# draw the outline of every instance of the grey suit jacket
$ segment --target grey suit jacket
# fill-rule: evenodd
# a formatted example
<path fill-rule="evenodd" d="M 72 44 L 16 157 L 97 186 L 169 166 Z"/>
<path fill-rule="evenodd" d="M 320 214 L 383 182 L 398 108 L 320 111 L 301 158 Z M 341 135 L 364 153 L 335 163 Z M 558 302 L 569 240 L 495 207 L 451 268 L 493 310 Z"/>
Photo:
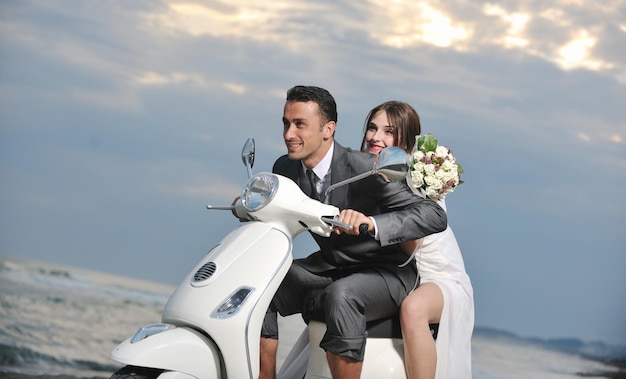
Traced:
<path fill-rule="evenodd" d="M 378 227 L 379 242 L 368 235 L 355 236 L 343 234 L 338 236 L 334 234 L 327 238 L 312 234 L 321 250 L 298 262 L 310 271 L 333 276 L 341 276 L 367 268 L 375 268 L 402 277 L 406 284 L 415 278 L 414 265 L 408 265 L 402 268 L 397 266 L 407 260 L 407 256 L 402 252 L 397 244 L 404 241 L 418 239 L 427 235 L 443 231 L 448 226 L 445 211 L 430 199 L 423 199 L 413 194 L 404 181 L 387 183 L 378 176 L 371 176 L 364 179 L 336 189 L 330 193 L 330 203 L 341 209 L 354 209 L 368 216 L 373 216 Z M 345 148 L 335 142 L 331 166 L 331 185 L 370 170 L 373 166 L 374 155 Z M 302 188 L 302 183 L 305 179 L 300 160 L 290 160 L 285 154 L 274 163 L 273 172 L 291 178 Z M 412 274 L 406 271 L 407 266 L 413 266 Z"/>

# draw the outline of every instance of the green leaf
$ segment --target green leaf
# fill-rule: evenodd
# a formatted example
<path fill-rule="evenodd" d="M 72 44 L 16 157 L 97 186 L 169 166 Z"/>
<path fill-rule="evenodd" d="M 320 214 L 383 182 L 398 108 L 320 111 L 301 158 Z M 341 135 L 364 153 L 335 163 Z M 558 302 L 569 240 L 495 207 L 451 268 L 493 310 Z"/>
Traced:
<path fill-rule="evenodd" d="M 429 133 L 424 138 L 422 151 L 427 152 L 435 151 L 438 145 L 438 141 L 437 140 L 433 135 Z"/>
<path fill-rule="evenodd" d="M 416 136 L 416 142 L 417 150 L 421 150 L 422 146 L 424 142 L 424 136 Z"/>

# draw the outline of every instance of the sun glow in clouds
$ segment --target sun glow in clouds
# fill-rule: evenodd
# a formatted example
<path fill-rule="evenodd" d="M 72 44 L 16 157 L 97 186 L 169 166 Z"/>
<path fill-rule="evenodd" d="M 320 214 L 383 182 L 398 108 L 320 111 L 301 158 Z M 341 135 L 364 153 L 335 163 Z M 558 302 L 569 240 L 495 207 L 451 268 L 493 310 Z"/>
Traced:
<path fill-rule="evenodd" d="M 557 63 L 565 69 L 580 68 L 585 68 L 596 71 L 607 65 L 600 61 L 591 58 L 591 49 L 595 46 L 597 41 L 596 38 L 590 36 L 586 30 L 582 30 L 571 40 L 558 50 L 558 54 Z"/>
<path fill-rule="evenodd" d="M 458 49 L 463 48 L 455 43 L 468 39 L 471 34 L 467 27 L 457 23 L 453 23 L 452 19 L 439 10 L 424 2 L 418 3 L 399 1 L 394 1 L 391 5 L 379 1 L 380 8 L 386 12 L 384 19 L 376 25 L 391 25 L 391 30 L 382 30 L 378 32 L 372 32 L 374 38 L 381 41 L 384 45 L 401 48 L 415 45 L 422 42 L 440 47 L 454 47 Z"/>
<path fill-rule="evenodd" d="M 530 40 L 525 34 L 532 26 L 533 17 L 529 13 L 509 12 L 500 5 L 496 4 L 487 4 L 482 8 L 485 15 L 498 17 L 509 25 L 504 38 L 494 40 L 495 44 L 500 44 L 507 48 L 517 47 L 532 55 L 538 56 L 555 64 L 564 70 L 582 68 L 594 71 L 614 68 L 613 64 L 603 61 L 592 56 L 592 50 L 596 45 L 598 41 L 590 32 L 584 29 L 574 33 L 570 40 L 560 44 L 549 37 L 544 40 Z M 548 21 L 553 25 L 566 29 L 573 29 L 573 23 L 561 9 L 549 8 L 538 13 L 538 17 Z"/>
<path fill-rule="evenodd" d="M 528 39 L 524 38 L 523 35 L 527 25 L 530 19 L 530 15 L 523 13 L 508 13 L 502 6 L 495 4 L 485 4 L 483 8 L 484 15 L 495 16 L 499 17 L 509 25 L 505 35 L 502 42 L 505 47 L 522 47 L 528 45 L 529 43 Z"/>
<path fill-rule="evenodd" d="M 304 3 L 291 0 L 259 3 L 251 0 L 242 0 L 235 3 L 186 0 L 167 0 L 165 8 L 161 7 L 145 16 L 146 26 L 158 35 L 168 33 L 180 38 L 195 38 L 208 36 L 221 39 L 238 39 L 279 45 L 283 48 L 298 52 L 309 52 L 312 44 L 325 45 L 332 42 L 321 38 L 311 39 L 309 28 L 302 25 L 300 19 L 311 14 L 327 14 L 329 35 L 365 34 L 381 45 L 401 49 L 429 45 L 461 51 L 479 51 L 486 45 L 495 45 L 505 49 L 517 49 L 525 54 L 538 57 L 557 66 L 562 70 L 581 69 L 596 71 L 607 71 L 621 82 L 626 83 L 626 68 L 618 58 L 604 58 L 602 54 L 606 47 L 615 45 L 616 36 L 606 34 L 599 21 L 604 15 L 618 11 L 609 5 L 599 6 L 578 2 L 575 10 L 570 7 L 559 6 L 561 0 L 550 6 L 535 7 L 521 3 L 510 9 L 499 3 L 465 5 L 468 12 L 461 12 L 458 8 L 461 4 L 441 4 L 436 2 L 399 0 L 372 0 L 365 5 L 355 0 L 346 2 L 360 13 L 354 18 L 341 16 L 344 9 L 340 3 Z M 626 32 L 626 24 L 616 23 L 617 33 Z M 161 79 L 154 77 L 147 81 L 156 85 Z M 581 17 L 580 10 L 588 12 L 588 17 Z"/>
<path fill-rule="evenodd" d="M 583 31 L 578 38 L 571 41 L 564 46 L 559 50 L 559 55 L 567 62 L 573 62 L 571 63 L 581 62 L 589 56 L 588 50 L 594 46 L 596 42 L 595 39 L 589 37 L 587 32 Z"/>
<path fill-rule="evenodd" d="M 267 3 L 260 6 L 253 2 L 237 2 L 237 5 L 215 4 L 204 5 L 200 3 L 184 2 L 170 2 L 168 11 L 164 13 L 153 13 L 146 18 L 158 28 L 177 33 L 182 32 L 197 37 L 208 35 L 219 37 L 227 36 L 250 39 L 264 40 L 273 38 L 268 27 L 274 24 L 273 18 L 286 6 L 282 3 Z"/>

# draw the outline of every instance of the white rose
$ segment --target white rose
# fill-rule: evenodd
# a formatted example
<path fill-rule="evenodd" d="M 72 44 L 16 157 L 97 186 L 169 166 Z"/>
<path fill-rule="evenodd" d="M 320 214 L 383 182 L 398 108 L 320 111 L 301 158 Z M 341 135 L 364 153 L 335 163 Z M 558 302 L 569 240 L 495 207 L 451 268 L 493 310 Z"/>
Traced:
<path fill-rule="evenodd" d="M 439 190 L 443 188 L 443 182 L 441 180 L 437 179 L 435 179 L 430 186 L 434 189 L 437 190 Z"/>
<path fill-rule="evenodd" d="M 417 161 L 413 166 L 413 168 L 415 171 L 422 172 L 424 171 L 424 166 L 425 166 L 423 162 L 421 161 Z"/>
<path fill-rule="evenodd" d="M 443 146 L 437 146 L 436 150 L 435 151 L 436 154 L 441 157 L 445 157 L 449 155 L 449 150 L 447 147 Z"/>
<path fill-rule="evenodd" d="M 435 171 L 435 165 L 433 164 L 425 164 L 423 170 L 426 175 L 434 175 Z"/>
<path fill-rule="evenodd" d="M 411 174 L 411 180 L 414 186 L 417 188 L 421 187 L 424 183 L 424 179 L 423 175 L 419 172 L 413 171 Z"/>
<path fill-rule="evenodd" d="M 450 171 L 451 170 L 455 170 L 456 172 L 456 164 L 451 160 L 446 160 L 442 163 L 441 167 L 446 170 Z"/>
<path fill-rule="evenodd" d="M 424 177 L 424 181 L 427 186 L 432 186 L 436 179 L 433 175 L 427 175 Z"/>
<path fill-rule="evenodd" d="M 446 182 L 447 182 L 454 179 L 459 176 L 457 174 L 451 171 L 446 171 L 442 178 L 443 181 Z"/>
<path fill-rule="evenodd" d="M 440 196 L 438 192 L 434 189 L 431 187 L 429 187 L 426 191 L 426 195 L 430 198 L 434 200 L 439 200 Z"/>
<path fill-rule="evenodd" d="M 419 150 L 416 150 L 413 155 L 413 159 L 416 161 L 421 161 L 424 157 L 425 156 L 423 152 Z"/>

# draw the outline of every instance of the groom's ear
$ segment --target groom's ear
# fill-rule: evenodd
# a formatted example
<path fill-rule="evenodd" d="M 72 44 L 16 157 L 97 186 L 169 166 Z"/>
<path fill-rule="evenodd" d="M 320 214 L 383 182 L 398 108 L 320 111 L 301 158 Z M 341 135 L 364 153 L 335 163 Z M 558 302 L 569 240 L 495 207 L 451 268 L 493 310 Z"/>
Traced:
<path fill-rule="evenodd" d="M 336 127 L 336 122 L 334 121 L 329 121 L 323 126 L 324 138 L 327 139 L 332 138 L 334 135 Z"/>

